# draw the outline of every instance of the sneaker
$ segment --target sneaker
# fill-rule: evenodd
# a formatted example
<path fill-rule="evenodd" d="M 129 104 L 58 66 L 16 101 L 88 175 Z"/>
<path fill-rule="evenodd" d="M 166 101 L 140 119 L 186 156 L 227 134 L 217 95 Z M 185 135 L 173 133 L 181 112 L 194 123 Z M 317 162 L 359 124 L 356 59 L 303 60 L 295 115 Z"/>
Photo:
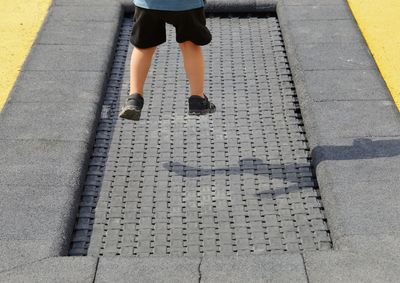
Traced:
<path fill-rule="evenodd" d="M 208 100 L 207 96 L 204 95 L 204 98 L 199 96 L 194 96 L 194 95 L 189 97 L 189 115 L 201 115 L 215 113 L 216 109 L 215 105 Z"/>
<path fill-rule="evenodd" d="M 143 109 L 144 100 L 142 96 L 138 93 L 134 93 L 128 97 L 122 110 L 119 115 L 120 119 L 121 118 L 137 121 L 140 120 L 141 113 L 142 107 Z"/>

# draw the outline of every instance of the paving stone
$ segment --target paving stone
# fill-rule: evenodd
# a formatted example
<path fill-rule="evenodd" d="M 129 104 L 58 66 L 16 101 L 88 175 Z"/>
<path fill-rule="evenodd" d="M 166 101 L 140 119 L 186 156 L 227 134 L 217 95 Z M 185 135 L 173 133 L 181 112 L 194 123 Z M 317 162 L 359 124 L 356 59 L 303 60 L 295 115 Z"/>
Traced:
<path fill-rule="evenodd" d="M 304 74 L 306 92 L 307 92 L 312 100 L 317 101 L 352 100 L 392 100 L 384 82 L 380 77 L 380 74 L 378 70 L 317 70 L 315 71 L 305 71 Z M 336 83 L 340 80 L 340 84 Z"/>
<path fill-rule="evenodd" d="M 25 282 L 29 283 L 34 282 L 75 282 L 79 283 L 88 282 L 93 282 L 95 276 L 95 272 L 97 260 L 96 258 L 88 257 L 59 257 L 55 258 L 47 258 L 33 263 L 20 266 L 9 271 L 0 273 L 0 282 Z"/>
<path fill-rule="evenodd" d="M 391 180 L 379 181 L 362 181 L 358 179 L 348 179 L 346 183 L 342 183 L 336 182 L 332 184 L 324 184 L 321 188 L 321 193 L 326 210 L 325 212 L 329 221 L 329 227 L 331 228 L 332 238 L 335 240 L 348 235 L 364 235 L 362 236 L 384 233 L 398 233 L 400 230 L 400 224 L 398 220 L 400 216 L 400 211 L 397 204 L 400 200 L 398 193 L 398 180 L 390 181 Z"/>
<path fill-rule="evenodd" d="M 302 6 L 304 5 L 299 5 L 293 6 L 287 5 L 285 8 L 288 17 L 292 20 L 300 20 L 304 19 L 311 20 L 333 20 L 352 19 L 352 15 L 350 10 L 347 5 L 317 5 L 319 4 L 311 6 L 309 5 Z"/>
<path fill-rule="evenodd" d="M 400 274 L 400 264 L 399 260 L 395 261 L 389 261 L 384 258 L 376 257 L 367 257 L 353 253 L 346 252 L 324 251 L 320 252 L 306 252 L 304 255 L 304 259 L 308 277 L 310 282 L 396 282 Z"/>
<path fill-rule="evenodd" d="M 75 217 L 76 209 L 78 205 L 77 198 L 78 193 L 71 188 L 43 188 L 45 187 L 36 188 L 31 186 L 27 187 L 11 186 L 1 186 L 0 190 L 2 197 L 0 201 L 0 206 L 2 217 L 0 220 L 0 224 L 3 228 L 0 232 L 0 241 L 9 240 L 47 240 L 48 245 L 52 246 L 55 252 L 61 253 L 68 249 L 68 243 L 70 239 L 72 225 L 75 221 Z"/>
<path fill-rule="evenodd" d="M 317 70 L 367 70 L 376 69 L 376 66 L 367 48 L 359 43 L 308 43 L 295 46 L 299 63 L 304 71 Z"/>
<path fill-rule="evenodd" d="M 96 282 L 130 282 L 133 280 L 136 282 L 199 282 L 199 270 L 200 258 L 174 257 L 100 257 L 96 277 Z"/>
<path fill-rule="evenodd" d="M 374 101 L 333 101 L 315 102 L 309 109 L 315 117 L 319 117 L 319 119 L 314 121 L 314 125 L 311 126 L 318 137 L 323 137 L 322 143 L 332 138 L 361 137 L 371 137 L 400 136 L 400 116 L 393 102 L 385 100 L 378 100 Z"/>
<path fill-rule="evenodd" d="M 347 1 L 345 0 L 280 0 L 279 3 L 283 6 L 308 6 L 329 5 L 327 6 L 336 5 L 347 5 Z"/>
<path fill-rule="evenodd" d="M 319 182 L 328 183 L 343 183 L 347 182 L 351 183 L 353 180 L 374 181 L 396 180 L 400 173 L 398 164 L 400 152 L 400 139 L 397 137 L 377 137 L 373 138 L 356 138 L 338 139 L 326 138 L 326 140 L 321 142 L 323 144 L 313 147 L 312 154 L 316 167 L 317 174 L 319 177 Z"/>
<path fill-rule="evenodd" d="M 89 149 L 87 144 L 82 142 L 68 142 L 44 140 L 37 141 L 31 140 L 1 140 L 0 147 L 0 166 L 2 174 L 0 185 L 4 185 L 40 187 L 69 187 L 78 188 L 80 185 L 81 171 L 85 165 L 86 160 L 81 157 L 85 156 Z"/>
<path fill-rule="evenodd" d="M 305 272 L 302 258 L 300 254 L 286 254 L 284 255 L 272 254 L 267 256 L 263 255 L 258 256 L 258 255 L 234 257 L 204 257 L 200 266 L 201 281 L 206 282 L 292 282 L 307 282 L 307 278 Z"/>
<path fill-rule="evenodd" d="M 0 279 L 4 271 L 10 270 L 17 267 L 17 266 L 31 264 L 34 262 L 45 258 L 52 257 L 59 255 L 54 249 L 51 245 L 48 240 L 0 240 Z"/>
<path fill-rule="evenodd" d="M 123 3 L 127 3 L 129 0 L 79 0 L 54 0 L 54 5 L 57 6 L 107 6 L 114 6 L 117 4 Z M 129 2 L 132 6 L 133 6 L 133 2 Z"/>
<path fill-rule="evenodd" d="M 60 45 L 104 45 L 112 47 L 114 43 L 116 35 L 115 31 L 119 28 L 119 21 L 105 22 L 98 22 L 68 21 L 66 20 L 61 22 L 59 18 L 51 17 L 43 26 L 36 41 L 37 44 Z"/>
<path fill-rule="evenodd" d="M 58 103 L 34 102 L 30 103 L 22 102 L 17 102 L 13 103 L 8 103 L 3 110 L 2 116 L 2 121 L 0 125 L 1 139 L 26 139 L 39 140 L 41 139 L 63 141 L 81 141 L 89 144 L 93 127 L 95 127 L 98 108 L 96 104 L 88 103 Z"/>
<path fill-rule="evenodd" d="M 295 41 L 300 44 L 309 43 L 338 43 L 361 42 L 365 42 L 359 30 L 357 25 L 353 19 L 341 20 L 306 20 L 300 19 L 295 21 L 290 21 L 289 26 L 290 29 Z"/>
<path fill-rule="evenodd" d="M 54 0 L 54 5 L 57 6 L 114 6 L 117 4 L 129 4 L 133 6 L 134 6 L 132 1 L 128 0 L 78 0 Z"/>
<path fill-rule="evenodd" d="M 107 9 L 101 6 L 92 6 L 88 7 L 84 6 L 66 6 L 60 7 L 56 5 L 51 8 L 50 13 L 53 20 L 69 21 L 98 22 L 108 22 L 119 21 L 122 11 L 120 5 L 117 4 L 116 1 L 110 1 L 110 4 L 113 3 L 114 5 L 108 5 Z"/>
<path fill-rule="evenodd" d="M 339 239 L 334 244 L 337 250 L 342 251 L 356 253 L 360 255 L 364 255 L 366 257 L 379 258 L 394 262 L 398 262 L 398 252 L 400 249 L 400 242 L 399 233 L 395 233 L 391 231 L 389 234 L 378 234 L 360 235 L 356 235 L 346 236 Z"/>
<path fill-rule="evenodd" d="M 17 102 L 32 103 L 30 102 L 45 103 L 100 103 L 102 96 L 103 87 L 106 76 L 105 72 L 89 72 L 67 71 L 25 71 L 20 73 L 19 79 L 12 92 L 9 98 L 9 103 Z"/>
<path fill-rule="evenodd" d="M 28 57 L 25 62 L 24 67 L 25 71 L 29 70 L 30 71 L 34 70 L 41 71 L 93 71 L 104 72 L 108 67 L 110 57 L 111 59 L 112 50 L 108 47 L 104 46 L 89 45 L 84 48 L 78 45 L 48 45 L 38 44 L 33 46 Z"/>

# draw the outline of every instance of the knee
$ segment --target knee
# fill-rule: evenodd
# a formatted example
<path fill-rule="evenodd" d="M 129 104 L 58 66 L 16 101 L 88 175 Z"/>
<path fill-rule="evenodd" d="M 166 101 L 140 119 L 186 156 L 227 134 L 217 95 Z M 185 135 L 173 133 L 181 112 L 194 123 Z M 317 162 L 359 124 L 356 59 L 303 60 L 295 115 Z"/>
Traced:
<path fill-rule="evenodd" d="M 141 48 L 135 47 L 135 49 L 141 53 L 152 54 L 156 51 L 157 47 L 158 46 L 154 46 L 154 47 L 145 48 Z"/>
<path fill-rule="evenodd" d="M 184 42 L 183 42 L 179 44 L 181 49 L 185 49 L 189 48 L 194 49 L 200 48 L 201 47 L 197 45 L 191 41 L 186 41 Z"/>

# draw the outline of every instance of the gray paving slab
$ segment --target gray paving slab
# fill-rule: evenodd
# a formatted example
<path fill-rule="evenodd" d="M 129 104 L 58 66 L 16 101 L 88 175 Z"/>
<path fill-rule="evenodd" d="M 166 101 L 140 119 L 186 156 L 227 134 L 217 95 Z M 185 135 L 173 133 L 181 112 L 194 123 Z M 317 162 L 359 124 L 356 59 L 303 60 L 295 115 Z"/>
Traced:
<path fill-rule="evenodd" d="M 83 7 L 102 6 L 109 6 L 120 5 L 120 6 L 125 12 L 129 13 L 133 13 L 134 11 L 134 5 L 132 0 L 54 0 L 53 3 L 54 6 L 79 6 Z"/>
<path fill-rule="evenodd" d="M 0 231 L 0 241 L 7 240 L 47 240 L 49 245 L 53 247 L 58 246 L 57 250 L 61 251 L 63 246 L 69 246 L 65 242 L 69 239 L 71 219 L 74 219 L 74 213 L 66 213 L 72 207 L 77 207 L 76 203 L 77 199 L 73 198 L 73 194 L 71 194 L 72 188 L 66 187 L 56 188 L 58 187 L 41 187 L 29 186 L 25 187 L 13 186 L 6 186 L 2 185 L 0 188 L 1 197 L 0 204 L 0 209 L 1 213 L 0 224 L 2 228 Z M 16 210 L 15 207 L 22 207 L 23 209 Z"/>
<path fill-rule="evenodd" d="M 12 94 L 9 98 L 9 103 L 62 103 L 60 104 L 73 103 L 78 104 L 82 103 L 87 105 L 100 103 L 102 99 L 102 93 L 104 89 L 104 82 L 107 78 L 106 72 L 58 71 L 23 71 L 20 74 L 18 83 L 14 87 Z"/>
<path fill-rule="evenodd" d="M 343 20 L 294 20 L 290 21 L 289 27 L 295 40 L 300 44 L 311 43 L 343 43 L 356 42 L 363 43 L 364 40 L 356 24 L 353 19 L 345 19 Z"/>
<path fill-rule="evenodd" d="M 281 0 L 280 3 L 281 4 L 287 6 L 316 6 L 321 5 L 319 6 L 326 5 L 330 5 L 328 6 L 335 5 L 347 5 L 347 4 L 346 0 L 285 0 Z"/>
<path fill-rule="evenodd" d="M 328 224 L 331 229 L 332 239 L 337 240 L 344 236 L 353 235 L 365 235 L 396 233 L 400 233 L 400 223 L 398 220 L 400 217 L 400 210 L 397 204 L 400 202 L 400 197 L 398 193 L 398 188 L 399 180 L 369 181 L 361 181 L 352 180 L 352 183 L 342 183 L 336 182 L 333 184 L 324 184 L 321 194 L 326 211 L 327 218 L 329 219 Z"/>
<path fill-rule="evenodd" d="M 169 282 L 173 283 L 184 282 L 199 282 L 200 275 L 199 272 L 200 258 L 176 257 L 100 257 L 95 280 L 96 283 L 107 282 Z"/>
<path fill-rule="evenodd" d="M 314 128 L 316 134 L 325 138 L 321 142 L 327 141 L 333 137 L 339 138 L 350 137 L 371 137 L 400 136 L 400 116 L 396 107 L 392 101 L 386 100 L 371 100 L 367 101 L 330 101 L 314 102 L 309 110 L 312 111 L 315 116 L 319 117 L 310 128 Z"/>
<path fill-rule="evenodd" d="M 373 137 L 351 138 L 340 138 L 332 139 L 329 141 L 325 140 L 323 144 L 315 146 L 312 151 L 312 155 L 316 165 L 319 166 L 335 161 L 335 162 L 350 161 L 360 161 L 362 160 L 371 161 L 371 167 L 373 163 L 382 160 L 389 164 L 391 163 L 395 164 L 399 161 L 398 158 L 400 150 L 399 143 L 400 142 L 399 137 L 393 136 L 395 137 Z M 362 179 L 371 180 L 385 180 L 383 179 L 376 179 L 370 178 L 366 175 L 362 175 Z M 335 176 L 333 180 L 341 181 L 346 179 L 340 179 L 339 176 Z M 343 162 L 341 165 L 346 166 Z"/>
<path fill-rule="evenodd" d="M 336 20 L 351 19 L 352 15 L 347 5 L 342 5 L 338 4 L 334 5 L 317 5 L 312 6 L 304 5 L 291 6 L 289 5 L 285 7 L 285 12 L 287 17 L 291 20 L 308 20 L 306 21 L 315 20 Z"/>
<path fill-rule="evenodd" d="M 29 55 L 24 64 L 24 70 L 55 71 L 92 71 L 103 72 L 108 69 L 109 59 L 113 52 L 112 48 L 106 46 L 88 45 L 84 47 L 77 45 L 49 45 L 39 44 L 33 46 Z"/>
<path fill-rule="evenodd" d="M 308 277 L 310 283 L 319 282 L 335 283 L 340 282 L 347 282 L 351 283 L 358 282 L 397 282 L 400 275 L 400 262 L 398 259 L 395 261 L 389 261 L 384 258 L 376 257 L 367 257 L 364 255 L 346 252 L 325 251 L 320 253 L 308 252 L 304 254 L 304 259 Z"/>
<path fill-rule="evenodd" d="M 281 282 L 308 282 L 304 268 L 302 256 L 299 254 L 271 254 L 267 256 L 251 256 L 229 257 L 204 257 L 200 266 L 201 282 Z"/>
<path fill-rule="evenodd" d="M 374 181 L 397 180 L 400 175 L 400 169 L 398 165 L 400 161 L 400 137 L 375 137 L 373 138 L 357 138 L 339 139 L 329 138 L 325 139 L 323 143 L 313 147 L 312 154 L 317 173 L 320 177 L 318 182 L 329 183 L 340 183 L 351 182 L 360 180 L 365 181 Z"/>
<path fill-rule="evenodd" d="M 328 42 L 324 43 L 312 43 L 298 44 L 296 47 L 296 51 L 299 63 L 304 71 L 313 70 L 350 70 L 355 69 L 360 70 L 371 69 L 375 69 L 376 66 L 367 48 L 363 45 L 359 43 L 337 43 Z"/>
<path fill-rule="evenodd" d="M 85 166 L 87 153 L 89 149 L 87 143 L 66 141 L 44 140 L 1 140 L 0 147 L 0 166 L 2 174 L 0 181 L 0 185 L 28 186 L 37 187 L 45 186 L 46 187 L 69 187 L 78 188 L 82 183 L 82 170 Z M 75 194 L 75 191 L 70 192 Z"/>
<path fill-rule="evenodd" d="M 128 3 L 133 6 L 133 1 L 129 0 L 54 0 L 53 3 L 54 6 L 114 6 L 117 4 L 128 4 Z"/>
<path fill-rule="evenodd" d="M 355 253 L 368 257 L 384 259 L 388 261 L 397 262 L 399 261 L 400 241 L 400 234 L 398 233 L 391 232 L 388 234 L 380 234 L 360 235 L 356 235 L 346 236 L 339 239 L 335 242 L 335 246 L 336 246 L 338 250 Z"/>
<path fill-rule="evenodd" d="M 29 283 L 44 283 L 63 282 L 90 283 L 94 281 L 96 267 L 98 259 L 90 257 L 59 257 L 55 258 L 48 258 L 34 262 L 35 263 L 23 265 L 6 272 L 0 272 L 0 282 Z"/>
<path fill-rule="evenodd" d="M 393 101 L 388 91 L 384 81 L 381 79 L 379 71 L 375 69 L 372 70 L 327 70 L 305 71 L 304 74 L 304 84 L 303 86 L 313 101 L 338 101 L 357 100 L 361 101 L 374 100 L 384 100 Z"/>
<path fill-rule="evenodd" d="M 2 122 L 0 125 L 1 139 L 17 139 L 21 140 L 26 139 L 39 140 L 41 139 L 63 141 L 79 141 L 89 143 L 90 141 L 92 130 L 96 125 L 97 119 L 98 105 L 91 103 L 65 103 L 57 102 L 53 103 L 39 102 L 33 102 L 29 103 L 23 102 L 10 103 L 3 109 L 2 118 Z M 89 112 L 92 117 L 87 117 Z"/>
<path fill-rule="evenodd" d="M 91 22 L 78 21 L 62 20 L 51 16 L 48 21 L 44 24 L 36 41 L 37 44 L 57 45 L 106 45 L 112 47 L 115 42 L 115 30 L 119 28 L 119 21 L 101 22 L 89 21 Z"/>
<path fill-rule="evenodd" d="M 85 22 L 98 22 L 96 23 L 105 22 L 118 22 L 122 14 L 121 6 L 115 1 L 111 1 L 109 2 L 115 5 L 108 5 L 106 10 L 103 6 L 90 6 L 90 8 L 84 9 L 80 6 L 62 6 L 62 7 L 55 5 L 50 10 L 50 15 L 53 21 L 58 21 L 56 20 L 65 21 L 72 21 L 76 22 L 80 21 Z"/>
<path fill-rule="evenodd" d="M 0 240 L 0 273 L 17 267 L 22 265 L 31 264 L 36 261 L 46 258 L 58 256 L 60 255 L 54 249 L 47 240 Z"/>

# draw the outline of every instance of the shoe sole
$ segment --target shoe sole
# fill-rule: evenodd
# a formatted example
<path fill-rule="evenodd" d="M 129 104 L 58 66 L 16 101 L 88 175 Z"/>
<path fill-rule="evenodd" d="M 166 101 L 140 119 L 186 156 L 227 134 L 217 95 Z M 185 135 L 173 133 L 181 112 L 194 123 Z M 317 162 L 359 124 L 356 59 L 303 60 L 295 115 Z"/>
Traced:
<path fill-rule="evenodd" d="M 201 110 L 189 110 L 189 115 L 202 115 L 211 114 L 215 112 L 217 110 L 215 109 L 205 109 Z"/>
<path fill-rule="evenodd" d="M 120 118 L 122 118 L 130 120 L 138 121 L 140 120 L 141 112 L 133 109 L 125 109 L 124 111 L 123 109 L 119 115 Z"/>

